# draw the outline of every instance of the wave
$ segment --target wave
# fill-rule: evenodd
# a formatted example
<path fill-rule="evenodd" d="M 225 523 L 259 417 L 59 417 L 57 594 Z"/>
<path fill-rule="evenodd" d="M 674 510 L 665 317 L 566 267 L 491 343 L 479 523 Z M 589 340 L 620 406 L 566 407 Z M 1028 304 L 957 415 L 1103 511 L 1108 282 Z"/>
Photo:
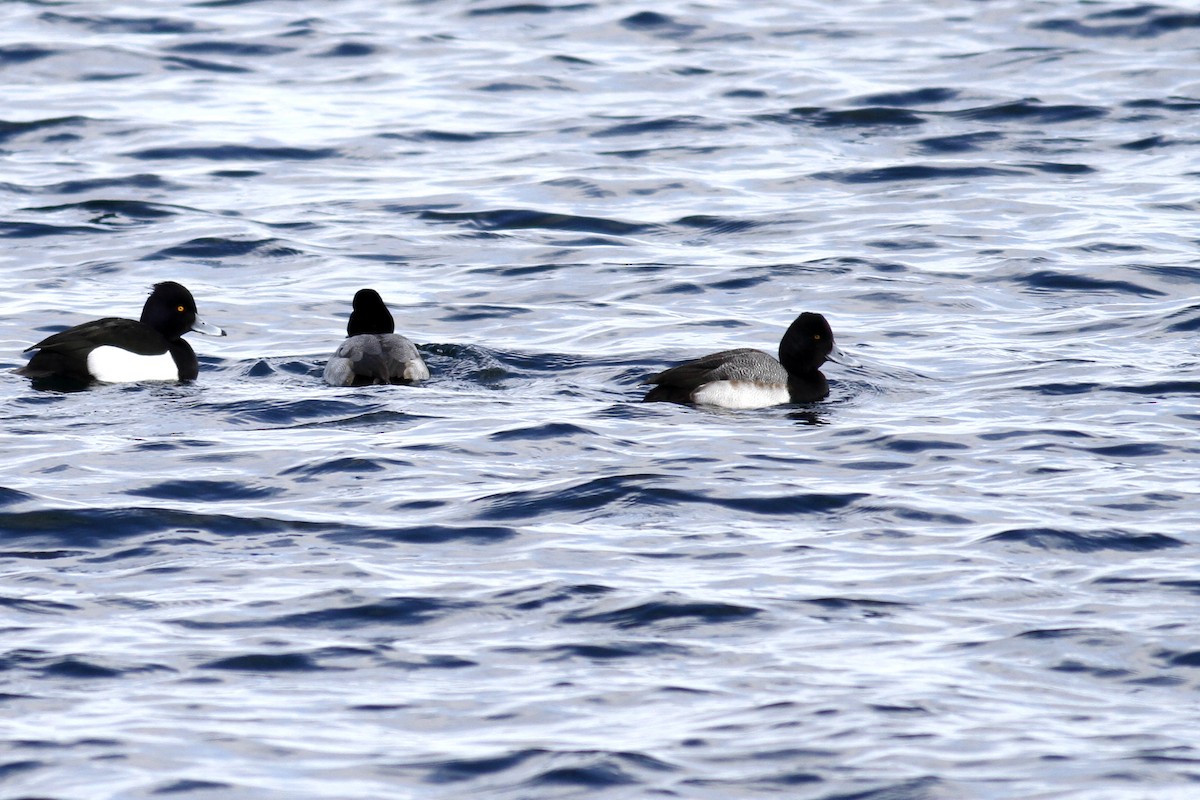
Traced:
<path fill-rule="evenodd" d="M 687 23 L 681 23 L 669 15 L 652 11 L 642 11 L 619 20 L 621 27 L 633 31 L 652 34 L 666 38 L 679 38 L 690 35 L 701 28 L 701 26 Z"/>
<path fill-rule="evenodd" d="M 560 751 L 535 748 L 514 751 L 495 756 L 461 758 L 422 762 L 412 765 L 426 773 L 425 780 L 436 785 L 481 780 L 494 787 L 506 777 L 510 781 L 517 781 L 526 791 L 536 789 L 559 791 L 570 788 L 599 790 L 610 787 L 636 785 L 644 782 L 639 776 L 646 771 L 653 773 L 673 772 L 676 768 L 668 763 L 641 753 L 626 751 Z"/>
<path fill-rule="evenodd" d="M 83 556 L 90 551 L 106 553 L 102 558 L 120 559 L 144 555 L 152 550 L 189 542 L 200 542 L 199 534 L 235 537 L 275 534 L 309 535 L 339 543 L 375 546 L 379 543 L 444 544 L 453 542 L 494 543 L 515 537 L 518 533 L 512 528 L 474 524 L 461 525 L 405 524 L 383 527 L 305 520 L 288 520 L 242 513 L 214 513 L 152 507 L 125 507 L 121 508 L 98 508 L 44 509 L 0 512 L 0 529 L 5 531 L 6 556 L 24 559 L 54 559 Z M 109 549 L 126 541 L 146 539 L 148 545 L 135 551 L 113 551 Z M 186 492 L 189 481 L 175 487 Z M 184 495 L 174 498 L 186 503 L 190 498 Z"/>
<path fill-rule="evenodd" d="M 201 29 L 197 23 L 182 19 L 157 16 L 143 16 L 131 17 L 70 15 L 53 12 L 45 12 L 40 18 L 47 24 L 63 24 L 74 27 L 81 27 L 99 33 L 123 33 L 147 35 L 174 35 L 195 33 Z"/>
<path fill-rule="evenodd" d="M 1033 29 L 1067 33 L 1088 38 L 1127 38 L 1134 39 L 1155 38 L 1200 27 L 1200 14 L 1192 12 L 1175 12 L 1156 5 L 1146 4 L 1085 15 L 1084 20 L 1059 18 L 1032 24 Z M 1144 18 L 1134 22 L 1123 21 L 1140 17 Z"/>
<path fill-rule="evenodd" d="M 25 208 L 21 211 L 36 213 L 52 213 L 77 211 L 94 216 L 93 223 L 111 224 L 117 219 L 127 219 L 145 222 L 155 221 L 174 216 L 182 212 L 192 210 L 159 203 L 130 200 L 93 199 L 76 203 L 69 203 L 57 205 Z"/>
<path fill-rule="evenodd" d="M 192 55 L 215 55 L 245 57 L 261 57 L 278 55 L 294 52 L 295 48 L 269 44 L 215 40 L 201 40 L 180 43 L 165 48 L 166 52 L 181 53 Z"/>
<path fill-rule="evenodd" d="M 644 603 L 611 611 L 573 612 L 566 615 L 560 621 L 566 624 L 602 624 L 621 630 L 645 627 L 662 623 L 677 623 L 684 622 L 689 625 L 721 624 L 751 619 L 762 613 L 761 609 L 729 603 L 664 600 Z"/>
<path fill-rule="evenodd" d="M 317 148 L 282 146 L 256 146 L 224 144 L 219 145 L 171 146 L 152 147 L 128 152 L 123 156 L 140 160 L 179 160 L 194 159 L 214 161 L 306 161 L 330 159 L 340 157 L 342 153 L 332 148 Z"/>
<path fill-rule="evenodd" d="M 665 507 L 693 504 L 716 506 L 738 511 L 763 515 L 823 514 L 847 508 L 870 495 L 855 492 L 839 493 L 799 492 L 755 497 L 751 496 L 719 497 L 706 492 L 655 486 L 662 476 L 647 474 L 627 474 L 590 479 L 566 486 L 539 490 L 523 490 L 486 496 L 476 501 L 481 507 L 477 515 L 483 519 L 524 519 L 550 513 L 586 511 L 618 506 Z"/>
<path fill-rule="evenodd" d="M 0 143 L 7 142 L 15 138 L 32 133 L 63 128 L 80 128 L 93 121 L 87 117 L 72 114 L 71 116 L 55 117 L 24 121 L 0 120 Z"/>
<path fill-rule="evenodd" d="M 916 141 L 917 146 L 928 152 L 941 154 L 975 152 L 982 150 L 985 145 L 1001 143 L 1005 137 L 1002 133 L 995 131 L 980 131 L 975 132 L 926 138 Z"/>
<path fill-rule="evenodd" d="M 1183 547 L 1186 543 L 1175 537 L 1158 533 L 1137 533 L 1116 530 L 1106 531 L 1082 531 L 1052 528 L 1038 527 L 1012 529 L 987 536 L 984 541 L 1000 543 L 1019 544 L 1039 549 L 1087 553 L 1107 551 L 1144 552 Z"/>
<path fill-rule="evenodd" d="M 596 4 L 587 2 L 558 5 L 528 2 L 482 8 L 471 8 L 466 11 L 466 15 L 470 17 L 481 17 L 519 15 L 542 15 L 558 13 L 584 11 L 596 8 Z"/>
<path fill-rule="evenodd" d="M 273 628 L 298 628 L 307 630 L 325 628 L 338 630 L 368 626 L 410 626 L 427 624 L 452 613 L 467 611 L 477 607 L 478 603 L 444 600 L 428 597 L 390 597 L 366 602 L 352 591 L 323 594 L 305 601 L 325 606 L 317 610 L 275 615 L 255 615 L 239 614 L 234 618 L 226 620 L 209 620 L 190 618 L 176 620 L 175 624 L 184 628 L 196 630 L 219 630 Z"/>
<path fill-rule="evenodd" d="M 19 65 L 39 60 L 63 52 L 59 50 L 35 45 L 19 44 L 0 46 L 0 65 Z"/>
<path fill-rule="evenodd" d="M 1025 99 L 1020 101 L 1006 102 L 950 112 L 954 116 L 974 121 L 1006 122 L 1015 121 L 1031 121 L 1048 124 L 1058 124 L 1099 119 L 1109 115 L 1110 111 L 1104 107 L 1085 105 L 1063 104 L 1045 105 L 1035 99 Z"/>
<path fill-rule="evenodd" d="M 817 127 L 837 128 L 844 127 L 860 128 L 899 127 L 907 127 L 925 124 L 926 119 L 904 108 L 881 107 L 865 107 L 841 110 L 832 110 L 820 108 L 792 108 L 787 117 L 793 121 L 801 121 Z"/>
<path fill-rule="evenodd" d="M 1152 297 L 1165 295 L 1161 291 L 1128 281 L 1106 279 L 1054 270 L 1039 270 L 1015 276 L 1009 279 L 1032 290 L 1053 292 L 1072 291 L 1102 293 L 1129 294 Z"/>
<path fill-rule="evenodd" d="M 214 503 L 264 499 L 281 494 L 281 490 L 263 487 L 236 481 L 201 480 L 193 479 L 173 479 L 155 483 L 147 487 L 130 489 L 127 493 L 133 496 L 157 499 L 183 499 L 190 502 L 199 501 Z"/>
<path fill-rule="evenodd" d="M 301 254 L 299 250 L 280 243 L 278 239 L 235 239 L 223 237 L 202 237 L 159 250 L 143 257 L 143 260 L 212 259 L 238 258 L 253 254 L 272 258 L 289 257 Z"/>
<path fill-rule="evenodd" d="M 603 129 L 591 132 L 590 136 L 598 138 L 641 135 L 677 131 L 718 131 L 726 129 L 726 126 L 705 121 L 700 117 L 678 116 L 653 119 L 645 119 L 633 122 L 625 122 Z"/>
<path fill-rule="evenodd" d="M 41 238 L 74 235 L 83 235 L 100 233 L 105 231 L 105 227 L 93 225 L 59 225 L 44 223 L 9 221 L 0 220 L 0 238 L 17 239 L 36 239 Z"/>
<path fill-rule="evenodd" d="M 861 102 L 868 105 L 881 106 L 907 106 L 930 105 L 948 102 L 958 98 L 962 92 L 956 89 L 945 87 L 927 87 L 915 89 L 874 94 L 861 98 Z"/>
<path fill-rule="evenodd" d="M 172 184 L 160 176 L 147 173 L 141 173 L 123 177 L 70 180 L 38 186 L 32 186 L 8 183 L 0 185 L 4 190 L 24 194 L 78 194 L 104 190 L 119 189 L 158 190 L 170 188 Z"/>
<path fill-rule="evenodd" d="M 827 180 L 847 184 L 884 183 L 901 181 L 944 180 L 962 180 L 1027 174 L 1022 170 L 1007 168 L 964 166 L 901 165 L 863 170 L 850 170 L 814 173 L 811 177 L 818 180 Z"/>
<path fill-rule="evenodd" d="M 627 235 L 643 233 L 653 230 L 654 226 L 598 217 L 549 212 L 527 209 L 501 209 L 473 212 L 446 212 L 425 209 L 419 212 L 417 218 L 438 222 L 458 223 L 482 230 L 510 230 L 533 229 L 559 230 L 616 235 Z"/>

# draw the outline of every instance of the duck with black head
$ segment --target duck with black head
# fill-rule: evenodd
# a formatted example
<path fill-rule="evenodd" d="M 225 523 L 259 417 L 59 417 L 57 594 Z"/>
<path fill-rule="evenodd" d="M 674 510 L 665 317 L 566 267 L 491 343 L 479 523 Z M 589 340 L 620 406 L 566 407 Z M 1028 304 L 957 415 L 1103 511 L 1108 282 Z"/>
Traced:
<path fill-rule="evenodd" d="M 746 348 L 723 351 L 686 362 L 646 378 L 642 383 L 654 385 L 644 397 L 644 402 L 668 402 L 703 405 L 731 409 L 753 409 L 789 403 L 805 403 L 822 399 L 829 394 L 829 385 L 820 368 L 827 360 L 845 364 L 854 364 L 836 345 L 829 323 L 820 313 L 804 312 L 793 321 L 780 340 L 778 360 L 759 350 Z"/>
<path fill-rule="evenodd" d="M 79 383 L 102 382 L 114 383 L 158 380 L 169 381 L 192 381 L 198 376 L 199 366 L 195 353 L 182 336 L 189 331 L 225 337 L 225 331 L 200 319 L 197 315 L 196 303 L 188 289 L 173 280 L 155 284 L 143 307 L 140 320 L 111 317 L 83 323 L 54 334 L 28 348 L 25 352 L 36 351 L 19 373 L 37 380 L 62 380 Z"/>
<path fill-rule="evenodd" d="M 327 362 L 323 375 L 325 382 L 335 386 L 350 386 L 411 383 L 428 379 L 430 372 L 413 343 L 403 336 L 395 333 L 394 319 L 377 291 L 369 287 L 358 291 L 353 300 L 346 338 Z"/>

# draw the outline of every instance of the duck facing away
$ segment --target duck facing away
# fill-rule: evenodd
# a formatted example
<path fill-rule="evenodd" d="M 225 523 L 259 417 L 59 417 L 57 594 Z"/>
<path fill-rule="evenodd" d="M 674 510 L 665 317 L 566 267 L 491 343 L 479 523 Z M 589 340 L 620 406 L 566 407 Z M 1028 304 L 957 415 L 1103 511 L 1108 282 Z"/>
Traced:
<path fill-rule="evenodd" d="M 344 340 L 327 363 L 324 372 L 324 382 L 336 386 L 409 383 L 428 379 L 431 374 L 413 343 L 403 336 L 395 333 L 394 319 L 376 290 L 367 288 L 358 291 L 353 300 L 352 312 L 347 327 L 348 338 Z"/>
<path fill-rule="evenodd" d="M 826 360 L 849 364 L 849 358 L 836 346 L 830 325 L 820 313 L 804 312 L 794 320 L 780 340 L 778 360 L 759 350 L 746 348 L 723 351 L 686 362 L 646 378 L 642 383 L 654 385 L 644 397 L 644 402 L 666 402 L 706 405 L 730 409 L 752 409 L 788 403 L 804 403 L 822 399 L 829 394 L 828 382 L 819 369 Z"/>
<path fill-rule="evenodd" d="M 17 373 L 36 379 L 61 379 L 78 382 L 190 381 L 198 376 L 198 360 L 190 345 L 180 337 L 190 331 L 225 337 L 225 331 L 200 319 L 191 292 L 179 283 L 168 281 L 155 284 L 145 303 L 139 320 L 110 317 L 84 323 L 54 334 L 28 348 L 24 352 L 37 351 Z"/>

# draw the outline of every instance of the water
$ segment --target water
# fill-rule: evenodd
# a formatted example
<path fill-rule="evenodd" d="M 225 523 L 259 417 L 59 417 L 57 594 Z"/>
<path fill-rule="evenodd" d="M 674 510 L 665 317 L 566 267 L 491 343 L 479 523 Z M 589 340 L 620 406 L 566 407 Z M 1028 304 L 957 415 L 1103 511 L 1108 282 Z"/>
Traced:
<path fill-rule="evenodd" d="M 1184 6 L 1096 3 L 790 3 L 756 10 L 739 3 L 265 2 L 4 4 L 0 320 L 2 645 L 0 787 L 12 798 L 753 798 L 1193 798 L 1200 773 L 1196 551 L 1196 282 L 1197 14 Z M 203 364 L 195 385 L 104 386 L 69 395 L 36 391 L 14 373 L 26 346 L 65 325 L 109 314 L 136 316 L 150 283 L 179 279 L 228 339 L 191 338 Z M 801 310 L 822 311 L 859 367 L 826 366 L 833 393 L 822 403 L 738 413 L 640 403 L 639 378 L 682 359 L 737 345 L 769 349 Z M 359 287 L 379 288 L 435 375 L 422 387 L 331 389 L 319 380 Z"/>

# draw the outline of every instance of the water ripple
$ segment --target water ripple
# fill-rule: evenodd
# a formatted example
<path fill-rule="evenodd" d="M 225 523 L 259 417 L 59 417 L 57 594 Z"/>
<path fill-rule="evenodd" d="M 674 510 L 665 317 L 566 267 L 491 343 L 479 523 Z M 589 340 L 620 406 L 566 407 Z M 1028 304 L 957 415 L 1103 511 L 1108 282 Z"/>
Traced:
<path fill-rule="evenodd" d="M 329 148 L 308 148 L 281 146 L 254 146 L 226 144 L 222 145 L 170 146 L 147 148 L 124 154 L 128 157 L 140 160 L 157 160 L 168 161 L 194 159 L 216 161 L 304 161 L 336 158 L 340 155 L 337 150 Z"/>
<path fill-rule="evenodd" d="M 1135 552 L 1160 550 L 1185 546 L 1185 542 L 1173 537 L 1161 534 L 1146 534 L 1123 531 L 1099 532 L 1086 532 L 1049 528 L 1026 528 L 1005 531 L 988 536 L 987 541 L 1022 544 L 1041 549 L 1070 551 L 1087 553 L 1110 550 Z"/>
<path fill-rule="evenodd" d="M 1200 13 L 1172 13 L 1166 9 L 1152 5 L 1144 5 L 1133 8 L 1089 14 L 1085 18 L 1088 22 L 1072 19 L 1061 19 L 1049 20 L 1034 24 L 1034 28 L 1051 31 L 1068 33 L 1084 37 L 1141 38 L 1154 38 L 1184 30 L 1200 27 Z M 1107 22 L 1114 19 L 1126 19 L 1134 17 L 1149 17 L 1136 22 Z"/>
<path fill-rule="evenodd" d="M 491 211 L 469 212 L 444 212 L 429 210 L 421 211 L 418 216 L 422 219 L 438 222 L 462 223 L 483 230 L 511 230 L 534 229 L 561 230 L 614 235 L 627 235 L 647 232 L 653 228 L 649 226 L 617 220 L 523 209 L 500 209 Z"/>

